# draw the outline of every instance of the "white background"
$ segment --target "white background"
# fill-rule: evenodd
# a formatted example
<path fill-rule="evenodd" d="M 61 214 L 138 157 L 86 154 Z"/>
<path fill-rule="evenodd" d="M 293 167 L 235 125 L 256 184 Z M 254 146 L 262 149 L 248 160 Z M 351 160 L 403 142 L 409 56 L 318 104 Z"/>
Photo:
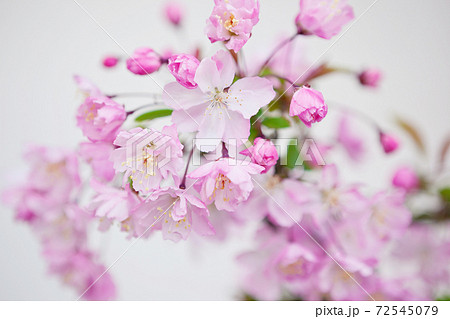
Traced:
<path fill-rule="evenodd" d="M 425 173 L 432 169 L 440 141 L 449 134 L 450 64 L 450 48 L 448 42 L 450 2 L 446 0 L 421 1 L 417 0 L 379 0 L 323 57 L 337 64 L 357 69 L 369 66 L 379 66 L 384 72 L 383 86 L 377 91 L 362 89 L 353 78 L 346 76 L 329 76 L 318 84 L 328 100 L 344 103 L 374 117 L 382 126 L 395 132 L 403 141 L 402 151 L 387 158 L 382 156 L 374 136 L 368 136 L 367 145 L 371 150 L 371 161 L 363 165 L 344 165 L 344 178 L 368 183 L 375 189 L 388 185 L 391 174 L 397 164 L 408 162 L 418 167 Z M 98 62 L 105 53 L 124 54 L 114 41 L 89 18 L 73 0 L 8 1 L 2 0 L 0 4 L 0 92 L 1 124 L 0 189 L 6 187 L 26 163 L 19 158 L 25 144 L 36 143 L 73 148 L 83 139 L 75 124 L 74 115 L 79 100 L 72 79 L 74 73 L 85 75 L 98 84 L 107 93 L 138 91 L 160 92 L 149 77 L 138 77 L 126 71 L 123 65 L 116 70 L 103 70 Z M 238 292 L 237 269 L 233 257 L 249 245 L 250 232 L 238 230 L 227 243 L 179 243 L 163 242 L 158 235 L 147 241 L 138 242 L 115 266 L 111 271 L 117 283 L 120 300 L 227 300 L 236 298 Z M 93 1 L 79 1 L 126 51 L 132 52 L 135 47 L 147 45 L 161 51 L 170 47 L 179 52 L 197 43 L 207 48 L 207 53 L 212 53 L 220 46 L 209 46 L 203 33 L 204 23 L 214 5 L 212 0 L 183 1 L 187 17 L 185 32 L 180 37 L 160 16 L 163 0 Z M 57 279 L 46 275 L 46 265 L 40 254 L 39 244 L 26 226 L 13 221 L 13 212 L 0 205 L 0 300 L 69 300 L 77 297 L 73 291 L 62 286 Z M 293 21 L 298 10 L 298 0 L 273 1 L 261 0 L 261 19 L 245 49 L 247 57 L 263 46 L 270 46 L 277 37 L 294 33 Z M 106 265 L 112 263 L 131 243 L 115 229 L 107 235 L 95 236 L 94 244 L 101 250 Z M 393 119 L 399 114 L 414 123 L 423 133 L 428 153 L 426 157 L 418 156 L 406 136 L 395 127 Z M 323 53 L 332 42 L 319 39 L 307 38 L 308 56 L 312 62 Z M 350 1 L 358 18 L 373 1 Z M 332 132 L 334 111 L 330 105 L 330 117 L 321 123 L 320 129 Z M 166 74 L 157 80 L 163 84 L 170 79 Z M 140 101 L 130 100 L 130 106 L 138 106 Z"/>

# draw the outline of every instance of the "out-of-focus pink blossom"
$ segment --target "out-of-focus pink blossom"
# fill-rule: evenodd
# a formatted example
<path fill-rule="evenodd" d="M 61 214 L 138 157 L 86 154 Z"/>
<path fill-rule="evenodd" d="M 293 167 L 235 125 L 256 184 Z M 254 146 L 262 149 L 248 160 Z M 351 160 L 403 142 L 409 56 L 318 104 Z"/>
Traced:
<path fill-rule="evenodd" d="M 376 69 L 367 69 L 360 73 L 358 77 L 360 82 L 362 85 L 375 88 L 378 87 L 379 83 L 381 79 L 382 75 L 380 71 Z"/>
<path fill-rule="evenodd" d="M 201 236 L 214 235 L 214 229 L 208 219 L 209 212 L 205 204 L 194 195 L 186 190 L 168 188 L 170 189 L 162 189 L 150 195 L 145 202 L 135 208 L 131 213 L 130 224 L 124 223 L 131 228 L 135 236 L 141 236 L 148 237 L 154 230 L 161 230 L 163 238 L 177 242 L 182 239 L 186 240 L 192 230 Z"/>
<path fill-rule="evenodd" d="M 182 8 L 179 3 L 174 2 L 170 2 L 168 3 L 167 3 L 164 9 L 165 15 L 168 21 L 174 25 L 179 26 L 183 17 Z"/>
<path fill-rule="evenodd" d="M 197 88 L 197 84 L 194 80 L 195 74 L 199 64 L 200 64 L 199 60 L 193 56 L 185 54 L 178 55 L 174 55 L 169 58 L 168 63 L 168 68 L 171 73 L 180 84 L 189 89 Z"/>
<path fill-rule="evenodd" d="M 111 154 L 114 149 L 114 145 L 112 143 L 102 142 L 85 142 L 80 144 L 79 155 L 87 162 L 91 165 L 93 176 L 103 181 L 111 181 L 115 175 L 115 171 L 112 163 L 109 158 Z"/>
<path fill-rule="evenodd" d="M 352 7 L 348 5 L 346 0 L 323 0 L 319 1 L 315 0 L 300 0 L 300 11 L 295 20 L 299 33 L 306 35 L 314 34 L 315 35 L 325 39 L 329 39 L 336 35 L 341 31 L 342 27 L 354 18 L 354 15 Z"/>
<path fill-rule="evenodd" d="M 343 146 L 349 157 L 355 161 L 360 161 L 365 152 L 364 146 L 364 142 L 357 133 L 353 131 L 350 125 L 350 119 L 348 116 L 344 116 L 340 120 L 337 133 L 337 141 Z"/>
<path fill-rule="evenodd" d="M 77 123 L 87 138 L 93 142 L 97 142 L 101 141 L 106 142 L 112 142 L 115 138 L 119 129 L 127 117 L 125 109 L 120 105 L 114 101 L 104 96 L 94 97 L 91 96 L 86 98 L 84 102 L 80 106 L 77 113 Z"/>
<path fill-rule="evenodd" d="M 388 154 L 389 153 L 393 152 L 398 148 L 399 144 L 396 138 L 391 135 L 386 134 L 382 132 L 380 132 L 379 136 L 381 145 L 382 145 L 384 152 Z"/>
<path fill-rule="evenodd" d="M 254 141 L 253 145 L 239 153 L 250 157 L 253 163 L 257 164 L 265 168 L 261 173 L 265 173 L 277 163 L 279 156 L 276 148 L 274 144 L 270 140 L 266 140 L 258 137 Z"/>
<path fill-rule="evenodd" d="M 87 96 L 103 96 L 103 95 L 99 88 L 95 85 L 89 80 L 88 79 L 78 75 L 74 75 L 74 79 L 78 88 L 81 92 Z"/>
<path fill-rule="evenodd" d="M 119 60 L 119 58 L 115 56 L 106 56 L 103 60 L 102 62 L 104 66 L 104 67 L 109 68 L 115 67 L 117 64 Z"/>
<path fill-rule="evenodd" d="M 410 192 L 415 190 L 418 189 L 420 182 L 418 177 L 414 170 L 409 167 L 404 166 L 398 169 L 395 173 L 392 180 L 392 184 L 396 187 L 405 190 L 406 192 Z"/>
<path fill-rule="evenodd" d="M 266 105 L 274 98 L 275 94 L 271 82 L 266 79 L 258 77 L 248 77 L 240 79 L 233 83 L 236 66 L 231 56 L 228 52 L 221 50 L 212 57 L 203 59 L 197 69 L 194 80 L 199 86 L 194 89 L 188 89 L 176 82 L 170 83 L 164 87 L 163 99 L 166 105 L 174 109 L 172 116 L 172 120 L 177 126 L 180 131 L 197 132 L 196 141 L 196 146 L 203 151 L 209 152 L 215 150 L 222 140 L 227 144 L 231 138 L 239 145 L 248 138 L 250 131 L 250 117 L 256 114 L 260 108 Z M 207 145 L 202 144 L 207 139 Z"/>
<path fill-rule="evenodd" d="M 162 132 L 151 129 L 134 128 L 128 131 L 121 131 L 113 143 L 120 148 L 115 149 L 111 156 L 116 172 L 124 172 L 123 185 L 128 184 L 128 178 L 132 179 L 134 190 L 146 193 L 160 188 L 161 181 L 172 177 L 176 183 L 178 179 L 177 171 L 183 168 L 183 146 L 179 140 L 176 125 L 163 127 Z"/>
<path fill-rule="evenodd" d="M 320 122 L 326 116 L 328 111 L 328 107 L 325 103 L 322 93 L 318 91 L 308 87 L 304 86 L 294 93 L 294 95 L 291 101 L 289 113 L 290 116 L 298 116 L 300 119 L 306 126 L 311 127 L 312 123 Z"/>
<path fill-rule="evenodd" d="M 143 47 L 135 50 L 132 56 L 128 58 L 126 62 L 128 70 L 135 74 L 140 75 L 145 75 L 150 74 L 160 69 L 161 63 L 161 57 L 152 49 Z"/>
<path fill-rule="evenodd" d="M 217 41 L 223 41 L 228 49 L 237 52 L 243 47 L 248 40 L 250 38 L 253 26 L 257 24 L 259 20 L 259 0 L 215 0 L 215 5 L 210 17 L 206 20 L 206 33 L 210 41 L 213 43 Z"/>
<path fill-rule="evenodd" d="M 192 179 L 199 179 L 197 183 L 199 187 L 202 200 L 208 205 L 214 202 L 217 210 L 235 211 L 238 205 L 247 199 L 253 189 L 253 184 L 251 175 L 259 174 L 264 168 L 258 165 L 251 163 L 245 164 L 233 163 L 231 158 L 221 158 L 203 165 L 189 174 L 188 177 Z"/>

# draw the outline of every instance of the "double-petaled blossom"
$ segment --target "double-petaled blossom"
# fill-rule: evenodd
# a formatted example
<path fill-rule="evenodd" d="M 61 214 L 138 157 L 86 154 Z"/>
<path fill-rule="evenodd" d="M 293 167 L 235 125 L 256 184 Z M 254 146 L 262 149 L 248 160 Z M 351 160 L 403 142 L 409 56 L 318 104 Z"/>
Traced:
<path fill-rule="evenodd" d="M 295 20 L 299 33 L 306 35 L 312 34 L 325 39 L 329 39 L 336 35 L 341 31 L 342 27 L 354 18 L 353 8 L 347 4 L 347 0 L 323 0 L 319 1 L 315 0 L 300 0 L 300 11 Z"/>
<path fill-rule="evenodd" d="M 361 72 L 358 76 L 359 80 L 362 85 L 374 88 L 378 87 L 380 81 L 382 76 L 380 71 L 376 69 L 368 69 Z"/>
<path fill-rule="evenodd" d="M 250 131 L 250 117 L 256 114 L 260 108 L 266 105 L 274 98 L 275 94 L 271 82 L 266 79 L 258 77 L 248 77 L 240 79 L 233 83 L 236 67 L 231 55 L 225 51 L 220 51 L 212 57 L 203 59 L 197 69 L 194 80 L 199 86 L 194 89 L 188 89 L 176 82 L 165 85 L 163 99 L 166 105 L 173 108 L 172 120 L 177 126 L 180 131 L 197 132 L 197 147 L 204 151 L 212 151 L 219 145 L 221 140 L 227 143 L 232 139 L 239 145 L 248 138 Z M 204 139 L 208 140 L 205 146 Z"/>
<path fill-rule="evenodd" d="M 82 159 L 89 163 L 92 169 L 92 173 L 94 177 L 103 181 L 110 181 L 115 177 L 115 172 L 112 161 L 110 160 L 110 156 L 115 148 L 112 143 L 104 142 L 85 142 L 80 144 L 79 149 L 79 154 Z"/>
<path fill-rule="evenodd" d="M 412 168 L 406 166 L 398 169 L 395 173 L 392 180 L 392 184 L 396 187 L 404 190 L 407 192 L 411 192 L 418 189 L 420 185 L 420 181 L 419 178 L 416 173 Z"/>
<path fill-rule="evenodd" d="M 264 168 L 253 163 L 240 163 L 231 158 L 221 158 L 203 165 L 191 172 L 188 177 L 192 179 L 197 179 L 197 185 L 200 190 L 201 199 L 208 205 L 213 202 L 218 210 L 235 211 L 238 205 L 246 200 L 253 189 L 252 175 L 259 174 Z"/>
<path fill-rule="evenodd" d="M 162 233 L 163 239 L 168 239 L 177 242 L 182 239 L 186 240 L 192 231 L 200 235 L 205 236 L 214 235 L 215 231 L 208 219 L 209 213 L 206 205 L 191 192 L 189 192 L 192 188 L 190 187 L 185 190 L 173 188 L 161 189 L 151 194 L 144 202 L 137 206 L 131 213 L 130 218 L 122 222 L 122 229 L 129 230 L 135 237 L 147 237 L 154 231 L 159 229 Z"/>
<path fill-rule="evenodd" d="M 114 142 L 118 148 L 114 150 L 111 156 L 116 172 L 124 172 L 123 185 L 127 184 L 130 177 L 134 190 L 139 192 L 146 193 L 160 188 L 161 182 L 172 177 L 174 182 L 178 182 L 178 178 L 177 171 L 183 167 L 183 146 L 179 140 L 176 125 L 164 127 L 161 132 L 153 129 L 149 129 L 135 128 L 128 131 L 121 131 Z"/>
<path fill-rule="evenodd" d="M 380 142 L 382 146 L 385 153 L 388 154 L 393 152 L 399 147 L 399 143 L 395 137 L 391 135 L 385 134 L 387 133 L 380 132 L 379 135 Z"/>
<path fill-rule="evenodd" d="M 170 72 L 180 84 L 189 89 L 197 88 L 197 84 L 194 79 L 196 71 L 200 62 L 196 57 L 190 55 L 184 54 L 178 55 L 173 55 L 169 58 L 168 63 L 168 68 Z"/>
<path fill-rule="evenodd" d="M 143 47 L 135 50 L 131 57 L 126 60 L 127 69 L 131 72 L 138 75 L 145 75 L 150 74 L 156 71 L 158 71 L 162 63 L 161 58 L 154 50 L 150 48 Z"/>
<path fill-rule="evenodd" d="M 228 49 L 237 52 L 241 49 L 250 38 L 253 26 L 257 24 L 259 20 L 259 0 L 215 0 L 215 5 L 210 17 L 206 20 L 206 33 L 210 41 L 213 43 L 217 41 L 223 41 Z"/>
<path fill-rule="evenodd" d="M 265 168 L 261 173 L 265 173 L 277 163 L 279 156 L 276 148 L 274 144 L 270 140 L 266 140 L 258 137 L 254 141 L 252 146 L 240 152 L 240 154 L 250 157 L 253 163 L 257 164 Z"/>
<path fill-rule="evenodd" d="M 291 101 L 289 112 L 289 116 L 298 116 L 299 118 L 306 126 L 311 127 L 312 123 L 320 122 L 326 116 L 328 111 L 328 107 L 325 103 L 322 93 L 306 86 L 304 86 L 297 90 L 294 94 Z"/>
<path fill-rule="evenodd" d="M 101 141 L 106 142 L 112 142 L 115 138 L 122 124 L 123 124 L 127 117 L 125 109 L 120 105 L 111 99 L 104 96 L 88 96 L 80 106 L 77 113 L 77 124 L 81 129 L 86 137 L 93 142 L 97 142 Z"/>

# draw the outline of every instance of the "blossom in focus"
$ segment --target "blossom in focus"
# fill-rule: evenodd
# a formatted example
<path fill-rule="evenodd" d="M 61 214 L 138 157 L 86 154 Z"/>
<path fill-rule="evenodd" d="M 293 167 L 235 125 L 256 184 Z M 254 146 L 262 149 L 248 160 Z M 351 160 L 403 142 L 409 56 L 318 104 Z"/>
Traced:
<path fill-rule="evenodd" d="M 124 226 L 132 231 L 136 237 L 144 236 L 148 237 L 153 231 L 158 230 L 162 231 L 163 239 L 168 239 L 177 242 L 182 239 L 186 240 L 192 230 L 201 236 L 214 235 L 214 229 L 208 219 L 209 212 L 205 204 L 195 196 L 186 190 L 169 188 L 157 191 L 149 196 L 146 201 L 136 207 L 131 213 L 130 221 L 123 222 Z"/>
<path fill-rule="evenodd" d="M 351 159 L 355 161 L 360 161 L 365 152 L 364 146 L 364 142 L 361 138 L 359 134 L 354 131 L 350 125 L 350 118 L 347 116 L 343 116 L 339 122 L 337 134 L 337 140 L 343 147 Z"/>
<path fill-rule="evenodd" d="M 279 156 L 276 148 L 274 144 L 270 140 L 266 140 L 258 137 L 254 141 L 253 145 L 239 153 L 250 157 L 253 163 L 257 164 L 265 168 L 261 173 L 265 173 L 277 163 Z"/>
<path fill-rule="evenodd" d="M 358 77 L 360 82 L 362 85 L 375 88 L 378 87 L 379 83 L 381 79 L 381 73 L 379 70 L 375 69 L 367 69 L 360 73 Z"/>
<path fill-rule="evenodd" d="M 202 201 L 208 205 L 214 202 L 217 210 L 235 211 L 238 205 L 247 199 L 253 189 L 253 184 L 251 175 L 259 174 L 264 168 L 253 163 L 248 163 L 244 165 L 237 163 L 233 163 L 231 158 L 221 158 L 203 165 L 191 172 L 188 177 L 192 179 L 198 179 L 197 183 Z"/>
<path fill-rule="evenodd" d="M 260 108 L 266 105 L 274 98 L 275 94 L 271 82 L 266 79 L 258 77 L 248 77 L 240 79 L 233 83 L 236 66 L 230 54 L 225 51 L 219 51 L 215 56 L 203 59 L 197 69 L 194 80 L 199 86 L 194 89 L 188 89 L 176 82 L 170 83 L 164 87 L 163 99 L 166 105 L 173 108 L 172 119 L 180 131 L 197 132 L 196 146 L 203 151 L 211 151 L 216 149 L 221 140 L 227 143 L 229 139 L 235 139 L 239 145 L 248 138 L 250 131 L 250 117 L 256 114 Z M 208 145 L 202 145 L 202 139 L 208 139 Z"/>
<path fill-rule="evenodd" d="M 390 135 L 380 132 L 379 136 L 381 145 L 382 145 L 384 152 L 388 154 L 394 151 L 398 148 L 399 144 L 396 138 Z"/>
<path fill-rule="evenodd" d="M 111 154 L 114 149 L 114 145 L 112 143 L 102 142 L 85 142 L 80 144 L 79 154 L 85 161 L 89 163 L 92 169 L 92 174 L 97 178 L 103 181 L 111 181 L 115 175 L 115 171 L 113 165 L 109 158 Z"/>
<path fill-rule="evenodd" d="M 174 55 L 169 58 L 168 63 L 168 68 L 170 72 L 180 84 L 189 89 L 197 88 L 197 84 L 194 80 L 195 74 L 199 64 L 200 64 L 199 60 L 193 56 L 185 54 L 178 55 Z"/>
<path fill-rule="evenodd" d="M 346 0 L 323 0 L 319 1 L 315 0 L 300 0 L 300 11 L 295 20 L 299 34 L 309 35 L 312 34 L 325 39 L 329 39 L 336 35 L 341 31 L 342 27 L 354 18 L 353 8 L 349 5 L 348 5 Z"/>
<path fill-rule="evenodd" d="M 327 114 L 328 110 L 328 107 L 325 103 L 322 93 L 309 87 L 304 86 L 295 92 L 291 101 L 289 113 L 290 116 L 298 116 L 300 119 L 306 126 L 311 127 L 312 123 L 320 122 Z"/>
<path fill-rule="evenodd" d="M 123 185 L 128 184 L 128 178 L 132 179 L 132 183 L 134 190 L 146 193 L 160 188 L 161 181 L 171 178 L 178 183 L 178 178 L 177 171 L 183 168 L 183 147 L 178 138 L 178 134 L 175 125 L 164 127 L 161 132 L 151 129 L 134 128 L 128 131 L 121 131 L 118 135 L 113 144 L 119 147 L 113 151 L 111 156 L 116 172 L 124 172 Z"/>
<path fill-rule="evenodd" d="M 418 189 L 420 182 L 418 177 L 414 170 L 409 167 L 404 166 L 398 169 L 395 173 L 392 180 L 392 184 L 396 187 L 405 190 L 406 192 L 410 192 Z"/>
<path fill-rule="evenodd" d="M 227 49 L 237 52 L 243 47 L 248 40 L 250 38 L 253 26 L 257 24 L 259 20 L 259 0 L 215 0 L 215 5 L 210 17 L 207 19 L 205 32 L 211 42 L 221 41 L 225 42 Z"/>
<path fill-rule="evenodd" d="M 127 69 L 133 73 L 139 75 L 145 75 L 150 74 L 160 69 L 161 63 L 161 57 L 152 49 L 143 47 L 135 50 L 131 57 L 126 60 Z"/>
<path fill-rule="evenodd" d="M 168 21 L 172 23 L 173 25 L 178 26 L 179 26 L 183 17 L 182 12 L 182 7 L 177 3 L 173 2 L 169 2 L 165 7 L 164 9 L 165 15 Z"/>
<path fill-rule="evenodd" d="M 76 118 L 77 120 L 77 124 L 81 129 L 86 137 L 93 142 L 97 142 L 101 141 L 108 142 L 112 142 L 115 138 L 119 129 L 127 117 L 125 109 L 120 105 L 114 101 L 104 96 L 100 96 L 96 97 L 92 96 L 88 96 L 78 109 Z"/>
<path fill-rule="evenodd" d="M 119 60 L 119 58 L 115 56 L 106 56 L 103 60 L 102 62 L 104 67 L 109 68 L 111 68 L 116 66 Z"/>

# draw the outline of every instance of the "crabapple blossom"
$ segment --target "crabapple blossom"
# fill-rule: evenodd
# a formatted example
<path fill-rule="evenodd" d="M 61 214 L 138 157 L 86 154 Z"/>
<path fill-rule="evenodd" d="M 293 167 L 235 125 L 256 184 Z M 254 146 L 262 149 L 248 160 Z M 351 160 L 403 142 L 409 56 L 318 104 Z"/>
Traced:
<path fill-rule="evenodd" d="M 254 141 L 253 146 L 250 147 L 239 153 L 250 157 L 253 163 L 257 164 L 265 168 L 261 173 L 265 173 L 278 162 L 279 156 L 276 148 L 274 144 L 270 140 L 266 140 L 258 137 Z"/>
<path fill-rule="evenodd" d="M 328 111 L 328 107 L 325 103 L 322 93 L 306 86 L 304 86 L 295 92 L 290 104 L 289 115 L 292 116 L 298 116 L 301 121 L 308 127 L 311 127 L 312 123 L 320 122 L 326 116 Z"/>
<path fill-rule="evenodd" d="M 147 75 L 159 70 L 161 63 L 161 58 L 154 50 L 150 48 L 143 47 L 135 50 L 131 57 L 126 60 L 127 69 L 131 72 L 138 75 Z"/>
<path fill-rule="evenodd" d="M 341 31 L 342 27 L 354 18 L 353 8 L 347 4 L 347 0 L 323 0 L 319 1 L 313 0 L 300 0 L 300 11 L 295 20 L 296 26 L 297 24 L 298 33 L 306 35 L 310 35 L 312 34 L 325 39 L 329 39 L 336 35 Z"/>
<path fill-rule="evenodd" d="M 274 98 L 275 94 L 271 82 L 266 79 L 258 77 L 245 77 L 233 83 L 236 67 L 230 54 L 224 51 L 220 51 L 212 57 L 203 59 L 197 69 L 194 80 L 199 86 L 194 89 L 188 89 L 176 82 L 170 83 L 164 87 L 163 99 L 166 105 L 173 108 L 172 119 L 180 131 L 197 132 L 197 145 L 199 149 L 203 139 L 208 139 L 210 144 L 202 146 L 202 151 L 213 151 L 220 144 L 220 140 L 226 142 L 230 139 L 235 139 L 239 145 L 248 138 L 250 127 L 250 117 L 256 114 L 260 108 L 266 105 Z"/>
<path fill-rule="evenodd" d="M 222 41 L 224 42 L 227 49 L 237 52 L 241 49 L 250 38 L 253 26 L 257 24 L 259 20 L 259 0 L 214 0 L 214 7 L 210 17 L 207 19 L 205 32 L 211 42 Z"/>
<path fill-rule="evenodd" d="M 183 145 L 179 142 L 176 126 L 164 126 L 161 132 L 151 129 L 143 129 L 139 127 L 126 131 L 121 131 L 113 143 L 119 148 L 114 150 L 111 156 L 116 172 L 121 172 L 125 173 L 123 177 L 123 185 L 128 184 L 128 177 L 133 181 L 132 185 L 134 190 L 139 192 L 146 193 L 160 188 L 161 181 L 171 178 L 178 183 L 178 178 L 177 171 L 183 167 Z"/>
<path fill-rule="evenodd" d="M 81 129 L 86 137 L 93 142 L 112 142 L 115 138 L 121 126 L 127 117 L 126 112 L 123 107 L 111 99 L 104 96 L 88 96 L 80 106 L 77 113 L 77 124 Z"/>
<path fill-rule="evenodd" d="M 185 54 L 178 55 L 174 55 L 169 58 L 168 63 L 168 68 L 171 73 L 180 84 L 189 89 L 197 88 L 197 84 L 194 80 L 195 74 L 198 67 L 200 63 L 197 58 L 193 56 Z"/>
<path fill-rule="evenodd" d="M 357 161 L 361 160 L 365 152 L 364 143 L 363 139 L 360 136 L 351 126 L 350 120 L 349 116 L 343 116 L 339 122 L 338 126 L 337 135 L 337 141 L 342 145 L 346 152 L 352 160 Z"/>
<path fill-rule="evenodd" d="M 164 9 L 165 15 L 168 21 L 174 25 L 179 26 L 183 17 L 182 11 L 182 7 L 177 3 L 173 2 L 169 2 L 165 7 Z"/>
<path fill-rule="evenodd" d="M 106 56 L 103 60 L 102 62 L 104 66 L 104 67 L 108 68 L 112 68 L 116 66 L 119 61 L 119 58 L 115 56 Z"/>
<path fill-rule="evenodd" d="M 218 210 L 235 211 L 238 205 L 247 199 L 253 189 L 252 179 L 251 175 L 259 174 L 264 168 L 253 163 L 249 163 L 241 165 L 233 165 L 231 158 L 221 158 L 203 165 L 189 173 L 188 177 L 192 179 L 198 179 L 196 184 L 200 190 L 201 199 L 208 205 L 213 202 Z"/>
<path fill-rule="evenodd" d="M 406 192 L 410 192 L 418 189 L 419 187 L 420 182 L 418 177 L 414 170 L 409 167 L 404 166 L 398 169 L 395 173 L 392 180 L 392 184 L 396 187 L 405 190 Z"/>
<path fill-rule="evenodd" d="M 374 88 L 378 87 L 380 81 L 382 76 L 380 71 L 376 69 L 368 69 L 361 72 L 358 76 L 359 80 L 362 85 Z"/>
<path fill-rule="evenodd" d="M 97 86 L 95 85 L 89 80 L 88 79 L 78 75 L 74 75 L 73 77 L 76 84 L 78 88 L 84 95 L 89 96 L 103 96 L 103 94 Z"/>
<path fill-rule="evenodd" d="M 191 232 L 193 231 L 200 235 L 205 236 L 214 235 L 214 229 L 208 219 L 209 213 L 207 206 L 194 195 L 188 192 L 189 188 L 186 190 L 171 188 L 159 190 L 150 195 L 147 199 L 133 210 L 129 219 L 123 222 L 124 227 L 131 230 L 135 236 L 139 237 L 144 236 L 148 237 L 153 231 L 158 230 L 162 232 L 163 239 L 168 239 L 177 242 L 182 239 L 186 240 Z"/>
<path fill-rule="evenodd" d="M 386 134 L 382 132 L 380 132 L 379 135 L 380 142 L 383 148 L 384 152 L 388 154 L 393 152 L 398 148 L 399 144 L 397 140 L 394 136 Z"/>
<path fill-rule="evenodd" d="M 112 163 L 109 159 L 111 154 L 114 149 L 114 145 L 112 143 L 102 142 L 85 142 L 80 144 L 79 153 L 80 157 L 90 164 L 92 170 L 93 176 L 101 180 L 106 181 L 111 181 L 115 175 L 115 171 Z"/>

